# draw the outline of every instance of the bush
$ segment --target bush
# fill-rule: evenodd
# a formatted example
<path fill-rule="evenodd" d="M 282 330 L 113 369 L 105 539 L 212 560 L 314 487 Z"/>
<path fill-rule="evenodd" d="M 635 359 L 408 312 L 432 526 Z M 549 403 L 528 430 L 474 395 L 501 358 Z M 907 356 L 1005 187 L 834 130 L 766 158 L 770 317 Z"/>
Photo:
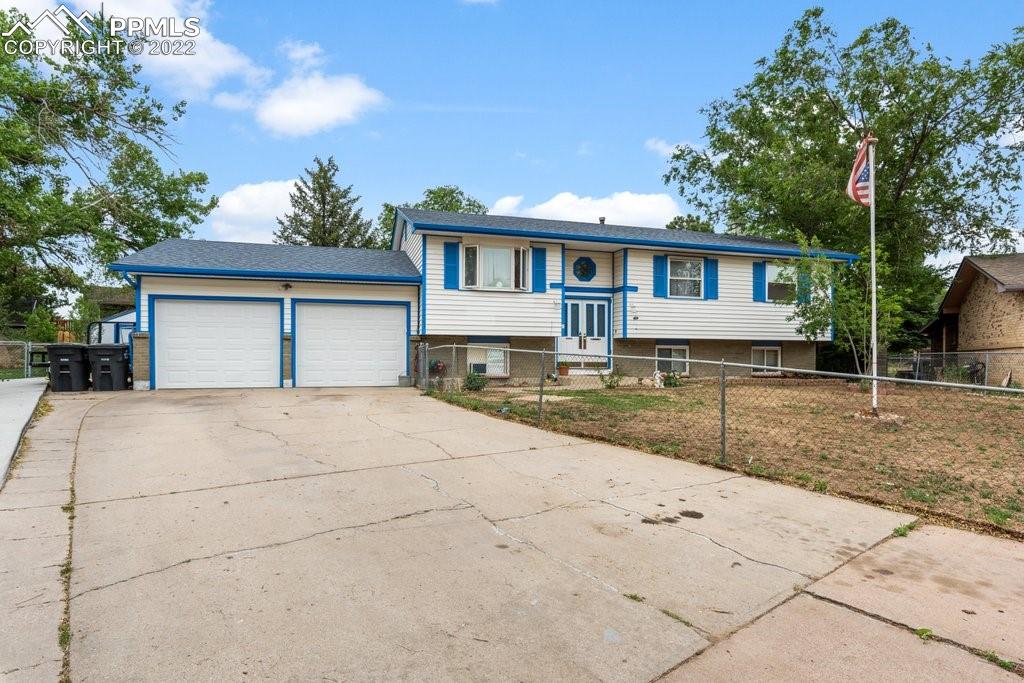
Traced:
<path fill-rule="evenodd" d="M 604 388 L 609 389 L 615 389 L 620 385 L 623 378 L 622 374 L 616 370 L 609 373 L 601 373 L 599 376 Z"/>
<path fill-rule="evenodd" d="M 26 316 L 25 321 L 26 326 L 24 333 L 27 341 L 48 343 L 57 342 L 58 329 L 56 324 L 50 311 L 40 306 L 36 308 Z"/>
<path fill-rule="evenodd" d="M 666 388 L 674 388 L 682 386 L 682 377 L 678 373 L 672 372 L 663 373 L 663 386 Z"/>
<path fill-rule="evenodd" d="M 463 384 L 463 389 L 467 391 L 479 391 L 486 387 L 488 383 L 488 378 L 480 374 L 471 372 L 465 378 Z"/>

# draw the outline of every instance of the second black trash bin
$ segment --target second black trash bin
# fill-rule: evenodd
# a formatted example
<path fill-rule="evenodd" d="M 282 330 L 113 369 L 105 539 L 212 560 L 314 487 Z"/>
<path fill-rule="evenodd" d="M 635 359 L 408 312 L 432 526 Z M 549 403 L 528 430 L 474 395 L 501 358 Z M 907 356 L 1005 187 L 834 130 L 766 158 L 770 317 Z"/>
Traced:
<path fill-rule="evenodd" d="M 92 371 L 92 383 L 94 391 L 109 391 L 124 390 L 128 388 L 128 346 L 121 344 L 97 344 L 88 347 L 88 355 Z"/>
<path fill-rule="evenodd" d="M 49 362 L 50 384 L 51 390 L 55 392 L 86 391 L 89 387 L 89 368 L 85 345 L 71 343 L 69 344 L 51 344 L 46 347 Z"/>

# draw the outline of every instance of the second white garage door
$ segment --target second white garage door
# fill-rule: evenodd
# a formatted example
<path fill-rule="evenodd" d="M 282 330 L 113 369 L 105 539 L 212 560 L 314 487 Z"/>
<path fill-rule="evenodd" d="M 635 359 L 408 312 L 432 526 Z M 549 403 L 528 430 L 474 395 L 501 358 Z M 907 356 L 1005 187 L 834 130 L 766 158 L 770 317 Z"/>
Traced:
<path fill-rule="evenodd" d="M 297 386 L 397 386 L 399 376 L 406 374 L 406 326 L 407 310 L 406 306 L 318 303 L 295 303 L 295 353 Z"/>

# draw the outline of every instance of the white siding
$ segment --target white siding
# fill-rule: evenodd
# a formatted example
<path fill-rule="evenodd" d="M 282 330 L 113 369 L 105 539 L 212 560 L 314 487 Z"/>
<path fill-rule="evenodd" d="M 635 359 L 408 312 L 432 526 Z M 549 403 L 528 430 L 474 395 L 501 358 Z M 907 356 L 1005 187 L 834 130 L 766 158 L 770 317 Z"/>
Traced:
<path fill-rule="evenodd" d="M 623 294 L 620 292 L 612 294 L 612 333 L 613 337 L 622 337 L 622 304 Z M 613 273 L 613 287 L 620 287 L 622 284 L 623 268 L 623 251 L 619 250 L 612 255 Z"/>
<path fill-rule="evenodd" d="M 793 306 L 753 301 L 753 261 L 762 259 L 739 256 L 711 255 L 719 261 L 719 298 L 715 300 L 694 300 L 653 297 L 653 256 L 662 252 L 658 252 L 629 248 L 628 275 L 629 285 L 638 287 L 640 291 L 628 293 L 628 337 L 633 338 L 686 338 L 756 340 L 803 340 L 794 323 L 786 320 L 793 310 Z"/>
<path fill-rule="evenodd" d="M 145 331 L 149 329 L 148 297 L 152 294 L 199 296 L 256 297 L 285 298 L 285 332 L 291 332 L 291 298 L 299 298 L 382 300 L 410 301 L 411 331 L 415 335 L 418 324 L 418 308 L 417 287 L 413 285 L 381 285 L 288 281 L 292 289 L 282 290 L 283 281 L 209 278 L 165 277 L 142 275 L 142 285 L 140 330 Z"/>
<path fill-rule="evenodd" d="M 409 257 L 418 270 L 422 273 L 422 268 L 421 264 L 422 258 L 422 233 L 413 232 L 410 227 L 408 238 L 402 240 L 401 248 Z"/>
<path fill-rule="evenodd" d="M 571 250 L 566 249 L 566 286 L 597 287 L 612 287 L 612 254 L 608 252 L 590 252 Z M 583 257 L 590 257 L 596 265 L 596 273 L 593 279 L 589 281 L 578 280 L 573 273 L 573 266 L 577 259 Z"/>
<path fill-rule="evenodd" d="M 438 235 L 427 235 L 426 334 L 437 335 L 494 335 L 554 337 L 561 333 L 561 291 L 548 287 L 546 293 L 469 290 L 444 290 L 443 244 L 447 241 L 458 241 L 458 238 Z M 466 238 L 466 243 L 474 243 L 513 246 L 536 246 L 546 248 L 546 264 L 548 284 L 561 281 L 561 252 L 558 244 L 531 243 L 524 240 Z M 460 262 L 460 281 L 463 270 Z"/>

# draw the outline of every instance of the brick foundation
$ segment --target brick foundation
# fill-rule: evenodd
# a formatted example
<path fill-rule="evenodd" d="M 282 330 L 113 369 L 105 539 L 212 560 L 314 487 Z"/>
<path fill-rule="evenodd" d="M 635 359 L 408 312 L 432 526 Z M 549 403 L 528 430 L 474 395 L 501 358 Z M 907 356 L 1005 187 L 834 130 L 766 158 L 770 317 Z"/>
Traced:
<path fill-rule="evenodd" d="M 136 332 L 132 334 L 132 366 L 133 386 L 136 388 L 148 388 L 150 381 L 149 333 L 145 332 Z"/>

